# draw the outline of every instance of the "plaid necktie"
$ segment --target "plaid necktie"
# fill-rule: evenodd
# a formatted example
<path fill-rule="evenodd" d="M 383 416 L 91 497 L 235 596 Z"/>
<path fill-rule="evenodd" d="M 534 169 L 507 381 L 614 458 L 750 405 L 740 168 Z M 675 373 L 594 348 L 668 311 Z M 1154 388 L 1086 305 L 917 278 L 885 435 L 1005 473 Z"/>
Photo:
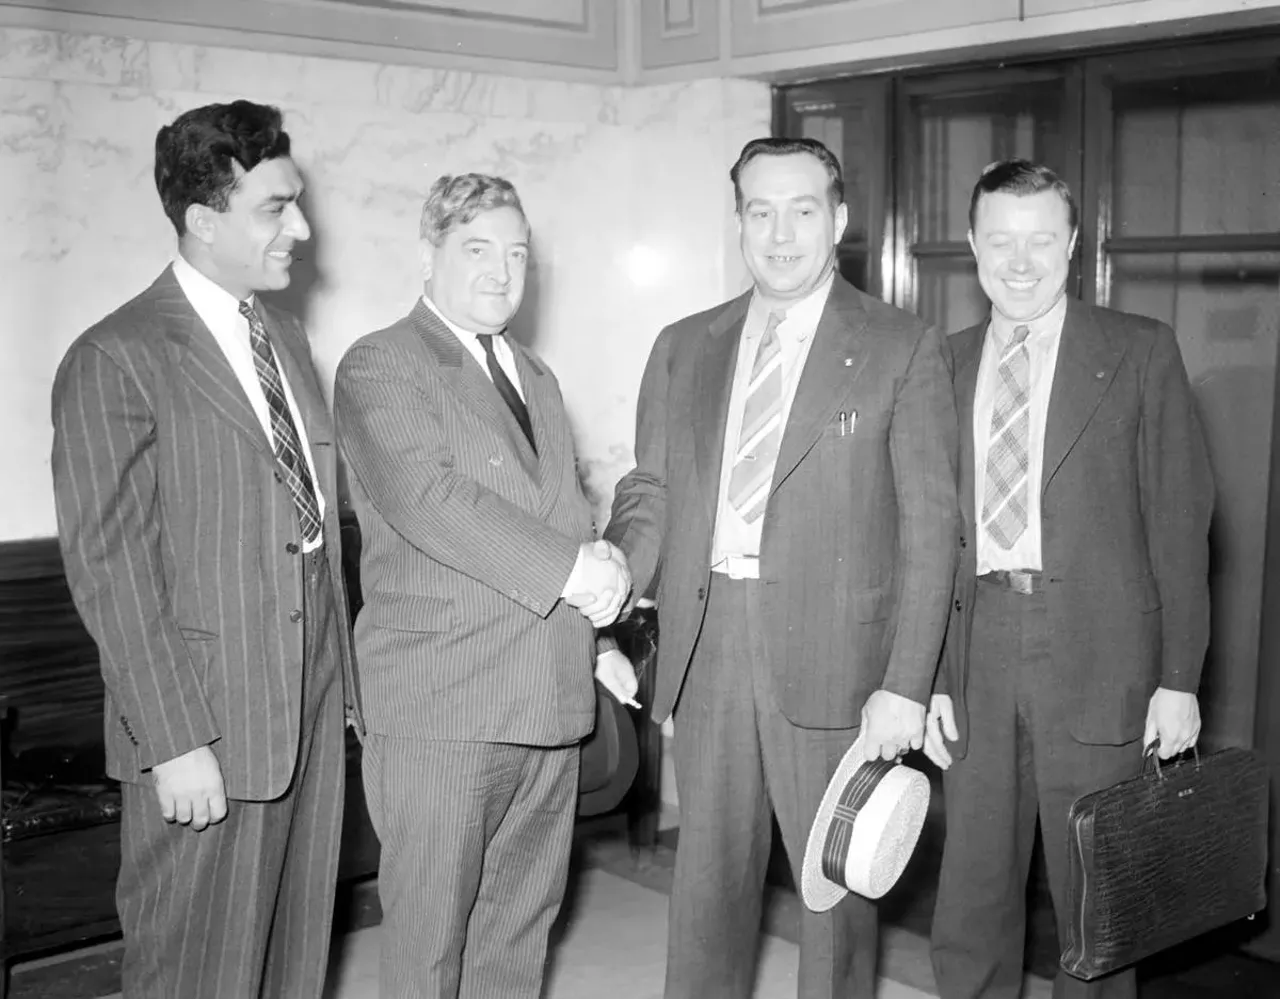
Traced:
<path fill-rule="evenodd" d="M 1026 341 L 1030 330 L 1025 324 L 1015 328 L 998 365 L 996 390 L 993 402 L 982 516 L 987 535 L 1002 549 L 1009 550 L 1026 530 L 1028 523 L 1029 413 L 1030 394 L 1029 389 L 1030 362 Z"/>
<path fill-rule="evenodd" d="M 493 384 L 515 418 L 536 454 L 537 450 L 529 413 L 527 408 L 519 393 L 496 358 L 493 342 L 495 337 L 503 334 L 476 334 L 485 353 L 487 365 Z"/>
<path fill-rule="evenodd" d="M 764 515 L 783 432 L 783 384 L 781 346 L 776 330 L 786 313 L 771 312 L 757 348 L 744 407 L 741 432 L 728 488 L 729 502 L 747 524 L 751 524 Z"/>
<path fill-rule="evenodd" d="M 242 300 L 238 309 L 248 322 L 255 368 L 268 405 L 273 447 L 280 471 L 294 501 L 304 541 L 309 544 L 319 536 L 321 527 L 318 505 L 309 469 L 303 456 L 299 437 L 287 401 L 282 380 L 264 324 L 254 309 Z"/>

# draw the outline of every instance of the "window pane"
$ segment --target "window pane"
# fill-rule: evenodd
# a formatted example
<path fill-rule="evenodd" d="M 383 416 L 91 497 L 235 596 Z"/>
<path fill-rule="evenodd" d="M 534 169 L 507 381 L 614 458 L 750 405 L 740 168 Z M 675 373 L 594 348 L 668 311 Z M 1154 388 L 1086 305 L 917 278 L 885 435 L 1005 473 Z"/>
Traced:
<path fill-rule="evenodd" d="M 1280 253 L 1117 255 L 1112 257 L 1112 306 L 1159 319 L 1174 327 L 1204 424 L 1217 490 L 1213 528 L 1211 578 L 1213 617 L 1209 657 L 1204 674 L 1205 734 L 1211 746 L 1251 740 L 1259 636 L 1278 340 L 1280 327 Z"/>
<path fill-rule="evenodd" d="M 964 241 L 968 228 L 968 206 L 972 188 L 982 170 L 993 161 L 1020 156 L 1045 163 L 1060 171 L 1066 166 L 1063 130 L 1064 85 L 1060 80 L 1032 83 L 979 94 L 919 97 L 912 101 L 915 158 L 914 179 L 919 241 L 926 242 Z"/>
<path fill-rule="evenodd" d="M 1114 154 L 1112 235 L 1116 237 L 1280 232 L 1280 83 L 1250 70 L 1123 87 L 1114 91 Z"/>
<path fill-rule="evenodd" d="M 971 257 L 934 257 L 919 259 L 917 263 L 917 315 L 947 333 L 953 333 L 977 323 L 989 313 L 988 301 L 978 282 L 975 265 Z"/>

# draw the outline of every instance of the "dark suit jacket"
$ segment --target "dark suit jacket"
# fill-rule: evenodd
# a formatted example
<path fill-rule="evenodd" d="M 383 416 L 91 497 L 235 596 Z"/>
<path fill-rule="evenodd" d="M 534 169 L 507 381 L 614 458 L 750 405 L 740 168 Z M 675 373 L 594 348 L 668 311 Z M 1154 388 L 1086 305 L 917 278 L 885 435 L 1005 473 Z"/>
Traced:
<path fill-rule="evenodd" d="M 218 343 L 192 308 L 169 268 L 148 289 L 83 334 L 67 351 L 54 382 L 52 468 L 61 546 L 72 596 L 87 628 L 99 645 L 106 688 L 106 750 L 109 776 L 136 783 L 150 767 L 212 742 L 229 797 L 263 801 L 284 794 L 293 778 L 301 726 L 303 560 L 297 514 L 266 435 Z M 322 532 L 336 590 L 349 718 L 359 722 L 343 585 L 336 491 L 336 459 L 331 427 L 303 329 L 296 319 L 258 303 L 305 424 L 326 509 Z"/>
<path fill-rule="evenodd" d="M 941 337 L 915 317 L 862 294 L 837 277 L 818 326 L 786 425 L 763 526 L 760 574 L 769 591 L 765 609 L 778 700 L 784 714 L 797 725 L 819 728 L 856 727 L 865 698 L 880 686 L 923 703 L 929 696 L 947 616 L 958 537 L 956 477 L 957 422 Z M 635 468 L 618 483 L 606 537 L 627 552 L 638 594 L 658 575 L 659 646 L 653 716 L 662 721 L 675 705 L 705 612 L 727 409 L 739 342 L 751 293 L 664 328 L 655 343 L 642 382 L 638 407 Z M 857 413 L 854 433 L 840 436 L 839 413 Z"/>
<path fill-rule="evenodd" d="M 1173 330 L 1152 319 L 1091 307 L 1071 299 L 1068 303 L 1048 410 L 1041 490 L 1042 560 L 1051 633 L 1053 666 L 1076 740 L 1091 744 L 1123 744 L 1142 736 L 1148 703 L 1157 686 L 1194 693 L 1198 686 L 1209 630 L 1208 531 L 1213 499 L 1212 477 L 1202 432 Z M 976 568 L 973 411 L 976 384 L 987 323 L 951 336 L 961 434 L 961 504 L 965 526 L 954 600 L 938 689 L 953 696 L 961 730 L 960 755 L 967 745 L 964 703 Z"/>
<path fill-rule="evenodd" d="M 511 344 L 539 450 L 536 455 L 480 365 L 421 300 L 406 319 L 356 341 L 339 364 L 335 388 L 335 415 L 364 541 L 361 570 L 364 605 L 354 629 L 369 729 L 392 736 L 563 745 L 586 736 L 594 724 L 593 629 L 581 613 L 558 598 L 583 542 L 592 539 L 592 517 L 576 474 L 571 433 L 555 376 L 520 344 Z"/>

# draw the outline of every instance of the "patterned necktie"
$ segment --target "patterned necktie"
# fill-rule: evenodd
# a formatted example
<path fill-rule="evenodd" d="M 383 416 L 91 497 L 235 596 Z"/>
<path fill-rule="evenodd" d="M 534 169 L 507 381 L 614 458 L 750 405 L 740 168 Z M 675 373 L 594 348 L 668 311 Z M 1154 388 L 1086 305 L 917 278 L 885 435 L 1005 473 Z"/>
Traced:
<path fill-rule="evenodd" d="M 776 329 L 786 313 L 771 312 L 759 343 L 747 390 L 741 430 L 728 489 L 729 502 L 748 525 L 764 515 L 783 432 L 783 381 L 781 348 Z"/>
<path fill-rule="evenodd" d="M 485 353 L 487 366 L 494 385 L 515 418 L 536 454 L 537 450 L 529 413 L 527 408 L 519 393 L 497 360 L 493 343 L 494 338 L 503 334 L 477 334 L 478 338 Z"/>
<path fill-rule="evenodd" d="M 302 452 L 299 436 L 288 405 L 282 380 L 264 324 L 252 306 L 242 300 L 238 309 L 248 322 L 255 368 L 268 405 L 273 447 L 280 471 L 294 501 L 304 542 L 310 543 L 319 536 L 321 527 L 319 509 L 310 472 Z"/>
<path fill-rule="evenodd" d="M 982 516 L 987 535 L 1002 549 L 1009 550 L 1024 533 L 1028 524 L 1028 504 L 1030 369 L 1029 352 L 1026 341 L 1030 330 L 1025 324 L 1015 328 L 998 365 L 996 391 L 993 401 Z"/>

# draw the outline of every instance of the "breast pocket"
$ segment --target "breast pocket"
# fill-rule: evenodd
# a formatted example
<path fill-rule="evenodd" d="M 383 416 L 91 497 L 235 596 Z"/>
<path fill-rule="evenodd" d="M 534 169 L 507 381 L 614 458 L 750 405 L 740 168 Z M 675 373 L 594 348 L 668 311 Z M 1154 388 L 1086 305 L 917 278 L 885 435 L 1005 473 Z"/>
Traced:
<path fill-rule="evenodd" d="M 371 597 L 364 610 L 373 625 L 390 630 L 420 633 L 446 632 L 451 628 L 453 619 L 452 601 L 443 598 L 393 591 L 379 593 Z"/>

